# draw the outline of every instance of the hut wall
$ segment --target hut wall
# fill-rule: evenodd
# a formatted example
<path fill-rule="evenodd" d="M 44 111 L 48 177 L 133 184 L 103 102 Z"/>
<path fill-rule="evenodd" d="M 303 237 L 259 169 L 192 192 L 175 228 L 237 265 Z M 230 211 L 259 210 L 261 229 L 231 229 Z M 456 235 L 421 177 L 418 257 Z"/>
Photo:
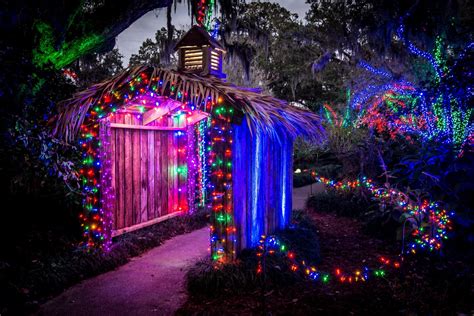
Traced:
<path fill-rule="evenodd" d="M 175 215 L 179 211 L 184 211 L 188 210 L 186 189 L 187 178 L 186 173 L 178 173 L 178 167 L 186 166 L 186 154 L 178 152 L 178 148 L 186 146 L 186 136 L 178 136 L 175 130 L 157 130 L 152 128 L 172 126 L 173 122 L 168 124 L 155 124 L 148 129 L 130 127 L 126 128 L 112 126 L 110 130 L 111 157 L 112 191 L 115 197 L 112 209 L 113 219 L 112 229 L 114 235 L 140 228 Z M 135 125 L 141 125 L 116 115 L 112 123 Z"/>
<path fill-rule="evenodd" d="M 236 234 L 237 250 L 258 245 L 261 234 L 270 234 L 287 226 L 291 218 L 292 196 L 292 161 L 293 139 L 281 128 L 277 128 L 272 132 L 260 130 L 250 132 L 248 125 L 245 120 L 241 125 L 233 125 L 234 136 L 233 141 L 233 161 L 234 213 L 235 225 L 237 229 Z"/>

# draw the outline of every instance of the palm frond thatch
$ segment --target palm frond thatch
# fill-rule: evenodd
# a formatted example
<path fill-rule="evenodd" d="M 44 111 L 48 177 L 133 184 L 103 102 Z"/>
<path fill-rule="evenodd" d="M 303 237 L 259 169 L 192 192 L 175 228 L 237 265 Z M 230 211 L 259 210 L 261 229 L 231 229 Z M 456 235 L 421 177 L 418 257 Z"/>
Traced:
<path fill-rule="evenodd" d="M 147 66 L 139 66 L 123 72 L 106 81 L 95 85 L 84 91 L 75 94 L 72 98 L 61 103 L 54 129 L 55 135 L 69 141 L 73 140 L 80 130 L 88 112 L 106 95 L 128 88 L 128 83 L 144 73 L 150 78 L 149 82 L 161 81 L 160 87 L 162 92 L 170 91 L 171 86 L 175 86 L 175 91 L 181 91 L 183 95 L 193 96 L 192 102 L 197 105 L 201 104 L 203 100 L 217 101 L 219 97 L 223 98 L 226 102 L 244 115 L 251 130 L 256 128 L 266 131 L 270 131 L 277 126 L 282 126 L 291 136 L 305 135 L 314 140 L 318 141 L 323 138 L 324 133 L 319 116 L 309 111 L 289 105 L 287 102 L 224 82 L 220 79 L 188 72 L 169 70 Z M 167 96 L 179 100 L 176 94 Z"/>

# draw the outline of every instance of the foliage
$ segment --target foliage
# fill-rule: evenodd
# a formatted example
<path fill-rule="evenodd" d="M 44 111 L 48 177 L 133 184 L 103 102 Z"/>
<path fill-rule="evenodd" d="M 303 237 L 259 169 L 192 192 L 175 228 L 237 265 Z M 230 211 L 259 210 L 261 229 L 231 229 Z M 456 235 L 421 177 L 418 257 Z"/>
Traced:
<path fill-rule="evenodd" d="M 93 34 L 75 40 L 70 42 L 64 42 L 62 46 L 58 49 L 54 47 L 56 40 L 54 36 L 53 28 L 48 24 L 42 21 L 36 22 L 36 29 L 38 33 L 38 46 L 33 51 L 33 63 L 38 67 L 43 67 L 51 63 L 57 71 L 58 70 L 69 64 L 82 55 L 90 51 L 104 41 L 103 37 L 97 34 Z"/>
<path fill-rule="evenodd" d="M 2 187 L 11 193 L 22 192 L 33 195 L 49 195 L 56 200 L 58 192 L 63 192 L 65 198 L 71 205 L 70 213 L 74 213 L 75 207 L 80 204 L 81 197 L 79 193 L 77 166 L 81 158 L 77 149 L 74 145 L 67 144 L 51 136 L 51 127 L 48 122 L 56 112 L 56 105 L 54 101 L 68 99 L 78 86 L 90 84 L 121 69 L 120 54 L 115 50 L 110 53 L 99 55 L 89 55 L 78 61 L 73 67 L 79 75 L 73 82 L 65 77 L 63 73 L 50 69 L 42 71 L 41 76 L 45 79 L 40 81 L 38 76 L 30 75 L 30 84 L 36 83 L 34 94 L 25 99 L 24 109 L 5 113 L 2 118 L 4 125 L 10 127 L 2 140 L 2 164 L 3 168 Z M 29 214 L 29 210 L 21 210 Z M 25 92 L 25 96 L 32 92 Z M 24 89 L 28 89 L 26 84 Z"/>
<path fill-rule="evenodd" d="M 123 56 L 119 53 L 118 49 L 114 49 L 106 53 L 89 54 L 77 59 L 71 66 L 71 68 L 74 72 L 76 78 L 73 78 L 76 85 L 81 90 L 89 87 L 94 84 L 101 82 L 119 73 L 124 69 L 122 60 Z"/>
<path fill-rule="evenodd" d="M 353 59 L 362 58 L 374 58 L 381 63 L 377 66 L 395 65 L 402 63 L 408 55 L 401 52 L 391 47 L 391 42 L 397 31 L 399 18 L 408 13 L 413 17 L 407 21 L 407 29 L 410 34 L 416 37 L 417 42 L 424 48 L 433 48 L 435 43 L 434 34 L 448 33 L 456 38 L 456 47 L 461 44 L 467 42 L 469 38 L 470 20 L 469 14 L 474 9 L 473 4 L 468 1 L 456 1 L 448 2 L 440 0 L 433 1 L 427 0 L 409 1 L 405 0 L 359 1 L 332 1 L 310 0 L 311 7 L 307 15 L 308 23 L 313 26 L 319 35 L 318 39 L 330 50 L 337 50 L 347 58 Z"/>
<path fill-rule="evenodd" d="M 176 30 L 173 26 L 171 41 L 169 38 L 169 33 L 166 28 L 162 28 L 156 32 L 154 41 L 151 39 L 146 39 L 141 45 L 137 54 L 131 54 L 129 65 L 133 67 L 134 66 L 142 65 L 146 64 L 151 66 L 160 67 L 164 67 L 175 66 L 177 63 L 177 56 L 173 52 L 174 47 L 185 31 L 181 30 Z"/>
<path fill-rule="evenodd" d="M 324 192 L 310 196 L 307 202 L 307 208 L 319 212 L 330 213 L 334 213 L 340 216 L 357 217 L 361 217 L 368 212 L 370 212 L 376 205 L 367 196 L 360 194 L 342 193 L 329 189 Z"/>
<path fill-rule="evenodd" d="M 313 183 L 315 183 L 314 176 L 313 178 L 309 172 L 302 172 L 300 173 L 294 173 L 293 176 L 293 187 L 296 188 L 297 188 L 309 185 Z"/>
<path fill-rule="evenodd" d="M 270 91 L 277 97 L 292 101 L 298 101 L 311 108 L 317 103 L 330 98 L 337 99 L 341 97 L 340 91 L 333 89 L 333 81 L 341 78 L 340 65 L 331 66 L 323 73 L 328 75 L 321 80 L 314 80 L 310 70 L 311 60 L 321 58 L 323 51 L 318 42 L 313 39 L 311 29 L 300 21 L 296 15 L 274 3 L 267 3 L 254 2 L 237 6 L 238 18 L 223 22 L 222 40 L 229 53 L 225 68 L 229 76 L 229 80 L 241 85 L 261 87 L 263 90 Z"/>
<path fill-rule="evenodd" d="M 28 100 L 27 104 L 23 111 L 4 113 L 2 120 L 5 125 L 9 127 L 2 140 L 3 144 L 0 149 L 2 153 L 1 157 L 3 169 L 2 186 L 8 192 L 15 191 L 34 192 L 40 189 L 53 185 L 55 176 L 69 182 L 70 188 L 73 192 L 76 186 L 75 181 L 76 177 L 72 171 L 74 164 L 74 148 L 63 144 L 50 136 L 49 127 L 46 122 L 50 114 L 55 112 L 53 99 L 66 97 L 75 88 L 59 74 L 49 73 L 47 79 L 38 87 L 39 92 Z M 32 81 L 37 80 L 32 76 Z"/>
<path fill-rule="evenodd" d="M 222 39 L 229 52 L 229 60 L 227 67 L 231 80 L 239 84 L 257 86 L 270 91 L 278 97 L 302 103 L 313 109 L 329 100 L 337 106 L 344 105 L 346 88 L 357 90 L 366 85 L 368 80 L 359 80 L 364 70 L 354 67 L 360 59 L 367 59 L 396 73 L 396 76 L 411 69 L 411 65 L 407 62 L 409 55 L 397 46 L 390 45 L 397 29 L 397 19 L 408 10 L 413 10 L 413 18 L 406 22 L 408 31 L 423 45 L 434 47 L 434 41 L 422 33 L 417 33 L 421 28 L 427 32 L 445 32 L 451 34 L 456 40 L 452 47 L 457 47 L 467 38 L 465 31 L 469 29 L 469 19 L 466 14 L 473 7 L 464 1 L 455 4 L 442 1 L 419 1 L 414 5 L 409 1 L 325 1 L 313 0 L 306 18 L 309 23 L 301 24 L 294 15 L 276 4 L 264 3 L 254 3 L 244 4 L 237 7 L 238 16 L 232 19 L 223 21 Z M 423 12 L 433 12 L 428 18 Z M 452 15 L 441 14 L 448 12 Z M 309 71 L 312 67 L 313 74 Z M 240 64 L 234 61 L 240 60 Z"/>
<path fill-rule="evenodd" d="M 437 40 L 437 45 L 433 54 L 426 53 L 416 48 L 412 42 L 404 38 L 404 26 L 402 23 L 399 27 L 399 38 L 404 41 L 408 50 L 425 63 L 429 70 L 417 74 L 417 82 L 413 83 L 406 80 L 406 75 L 396 79 L 392 73 L 363 64 L 365 68 L 381 79 L 381 84 L 375 86 L 369 85 L 354 95 L 351 106 L 359 110 L 358 120 L 357 124 L 366 125 L 380 133 L 384 131 L 388 133 L 393 137 L 398 134 L 408 138 L 417 137 L 424 141 L 429 140 L 462 146 L 473 131 L 471 95 L 468 91 L 473 84 L 471 69 L 473 44 L 468 45 L 456 58 L 452 57 L 449 61 L 442 57 L 443 46 Z M 453 68 L 446 66 L 448 62 L 453 63 Z"/>
<path fill-rule="evenodd" d="M 293 165 L 294 169 L 302 168 L 305 169 L 309 167 L 305 165 L 307 161 L 315 161 L 318 157 L 318 151 L 316 145 L 306 140 L 302 137 L 298 137 L 294 140 L 294 144 Z"/>
<path fill-rule="evenodd" d="M 238 84 L 264 87 L 267 85 L 266 74 L 260 69 L 256 63 L 258 56 L 265 58 L 272 56 L 272 42 L 285 30 L 295 25 L 297 17 L 277 4 L 265 3 L 240 4 L 236 9 L 238 13 L 237 18 L 223 22 L 222 41 L 228 52 L 228 58 L 226 68 L 229 75 L 229 79 Z M 235 62 L 240 60 L 240 64 Z"/>
<path fill-rule="evenodd" d="M 371 133 L 368 129 L 351 126 L 346 127 L 328 124 L 325 121 L 326 141 L 321 145 L 315 145 L 310 143 L 302 144 L 299 140 L 294 147 L 295 164 L 294 169 L 298 168 L 309 169 L 316 168 L 319 174 L 333 178 L 347 178 L 356 177 L 362 174 L 377 177 L 384 171 L 380 166 L 379 151 L 383 155 L 389 153 L 393 144 L 397 145 L 396 141 L 386 141 L 381 137 Z"/>
<path fill-rule="evenodd" d="M 150 39 L 146 39 L 141 45 L 137 54 L 133 54 L 131 55 L 129 64 L 132 66 L 135 66 L 143 64 L 149 64 L 153 66 L 160 66 L 160 54 L 158 45 Z"/>
<path fill-rule="evenodd" d="M 468 247 L 468 244 L 474 242 L 474 234 L 471 232 L 474 225 L 473 205 L 474 187 L 471 180 L 474 175 L 474 159 L 472 152 L 465 152 L 463 156 L 459 157 L 453 154 L 453 149 L 448 146 L 441 146 L 437 143 L 430 142 L 419 145 L 418 150 L 406 154 L 392 170 L 393 181 L 396 186 L 408 187 L 415 192 L 426 194 L 432 199 L 436 200 L 440 200 L 447 204 L 449 208 L 456 211 L 455 222 L 455 227 L 453 234 L 457 242 L 454 246 L 459 248 Z"/>

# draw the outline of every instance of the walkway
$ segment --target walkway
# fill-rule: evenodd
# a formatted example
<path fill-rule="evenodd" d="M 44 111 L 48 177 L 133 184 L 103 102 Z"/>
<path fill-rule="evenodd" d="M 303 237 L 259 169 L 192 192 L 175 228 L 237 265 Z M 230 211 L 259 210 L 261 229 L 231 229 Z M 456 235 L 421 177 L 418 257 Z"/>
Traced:
<path fill-rule="evenodd" d="M 306 202 L 310 194 L 311 195 L 312 194 L 324 192 L 325 188 L 324 184 L 318 183 L 314 183 L 314 184 L 298 188 L 294 188 L 293 191 L 293 209 L 305 209 L 306 207 Z"/>
<path fill-rule="evenodd" d="M 84 281 L 77 285 L 70 288 L 60 295 L 42 306 L 39 315 L 86 315 L 90 316 L 99 315 L 171 315 L 186 301 L 185 282 L 185 270 L 191 266 L 198 260 L 208 255 L 209 231 L 207 227 L 188 234 L 178 236 L 167 241 L 162 245 L 153 249 L 141 256 L 133 259 L 127 264 L 115 270 Z"/>
<path fill-rule="evenodd" d="M 70 288 L 60 295 L 44 304 L 40 310 L 39 315 L 62 315 L 75 316 L 86 315 L 90 316 L 101 315 L 171 315 L 185 302 L 187 297 L 185 289 L 185 271 L 198 260 L 208 255 L 209 229 L 204 228 L 188 234 L 178 236 L 167 241 L 162 245 L 153 249 L 141 256 L 132 259 L 129 263 L 114 270 L 84 281 Z M 293 189 L 293 209 L 303 209 L 307 198 L 312 193 L 324 191 L 324 186 L 320 184 Z"/>

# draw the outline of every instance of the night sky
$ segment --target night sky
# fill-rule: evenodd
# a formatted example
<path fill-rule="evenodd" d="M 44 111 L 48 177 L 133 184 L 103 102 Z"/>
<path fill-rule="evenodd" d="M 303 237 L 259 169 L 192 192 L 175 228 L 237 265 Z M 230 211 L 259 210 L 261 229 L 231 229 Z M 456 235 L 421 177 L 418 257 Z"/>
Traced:
<path fill-rule="evenodd" d="M 157 9 L 149 12 L 136 21 L 118 36 L 116 42 L 116 46 L 124 57 L 124 65 L 127 66 L 131 54 L 136 53 L 144 40 L 148 38 L 153 38 L 156 31 L 166 25 L 166 8 L 162 9 Z M 176 12 L 172 15 L 173 23 L 178 29 L 185 29 L 189 28 L 191 20 L 190 16 L 188 14 L 188 7 L 186 3 L 183 3 L 178 5 Z M 271 2 L 279 3 L 293 13 L 297 13 L 300 18 L 304 18 L 306 12 L 309 7 L 309 5 L 305 3 L 305 0 L 272 0 Z"/>

